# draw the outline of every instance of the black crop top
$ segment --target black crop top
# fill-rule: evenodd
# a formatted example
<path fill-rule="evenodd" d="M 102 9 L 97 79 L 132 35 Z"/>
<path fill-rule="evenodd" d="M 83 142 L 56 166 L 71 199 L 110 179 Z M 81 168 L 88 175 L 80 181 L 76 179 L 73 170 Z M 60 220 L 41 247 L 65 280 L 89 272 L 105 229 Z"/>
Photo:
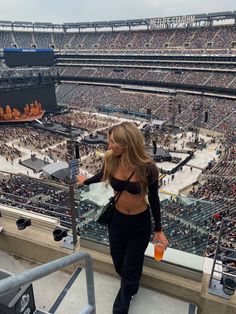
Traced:
<path fill-rule="evenodd" d="M 125 186 L 125 190 L 131 194 L 138 194 L 142 191 L 141 190 L 139 182 L 129 182 L 131 181 L 127 182 Z M 126 180 L 121 180 L 114 177 L 112 177 L 110 183 L 112 188 L 117 192 L 123 191 L 123 187 Z"/>
<path fill-rule="evenodd" d="M 147 171 L 148 175 L 147 174 L 148 184 L 148 199 L 154 220 L 155 226 L 155 231 L 161 231 L 161 221 L 160 202 L 158 192 L 158 181 L 157 179 L 153 180 L 152 178 L 152 174 L 151 167 L 155 166 L 156 165 L 152 165 L 147 167 Z M 128 182 L 125 189 L 128 192 L 132 194 L 138 194 L 142 191 L 141 190 L 139 182 Z M 103 169 L 100 171 L 92 177 L 87 179 L 84 181 L 84 185 L 88 185 L 93 183 L 97 183 L 101 181 L 103 174 Z M 122 185 L 124 184 L 124 181 L 113 177 L 112 178 L 110 183 L 113 189 L 118 192 L 123 190 L 122 189 Z"/>

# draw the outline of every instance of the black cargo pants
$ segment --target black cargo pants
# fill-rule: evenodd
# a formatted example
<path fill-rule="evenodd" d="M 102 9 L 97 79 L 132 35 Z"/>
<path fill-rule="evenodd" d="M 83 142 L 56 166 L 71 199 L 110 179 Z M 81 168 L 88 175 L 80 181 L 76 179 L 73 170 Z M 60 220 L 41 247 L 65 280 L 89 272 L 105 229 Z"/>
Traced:
<path fill-rule="evenodd" d="M 121 283 L 120 288 L 113 305 L 113 314 L 127 314 L 129 309 L 130 302 L 134 294 L 136 294 L 139 288 L 139 283 L 143 268 L 144 254 L 150 239 L 151 227 L 150 211 L 148 209 L 141 213 L 140 214 L 132 215 L 123 214 L 116 209 L 114 209 L 114 214 L 111 222 L 109 225 L 109 233 L 110 251 L 116 271 L 121 276 Z"/>

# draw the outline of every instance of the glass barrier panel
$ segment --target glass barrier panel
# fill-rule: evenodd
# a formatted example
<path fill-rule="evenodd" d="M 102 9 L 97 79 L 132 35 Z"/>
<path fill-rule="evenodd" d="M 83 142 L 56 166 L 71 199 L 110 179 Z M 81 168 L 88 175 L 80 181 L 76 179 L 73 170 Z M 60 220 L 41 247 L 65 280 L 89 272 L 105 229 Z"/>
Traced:
<path fill-rule="evenodd" d="M 161 205 L 162 225 L 165 233 L 169 241 L 169 248 L 196 255 L 202 257 L 206 255 L 206 251 L 210 229 L 213 219 L 218 216 L 219 209 L 214 202 L 205 201 L 183 196 L 175 196 L 163 193 L 159 193 Z M 77 197 L 80 198 L 78 210 L 80 211 L 80 217 L 83 219 L 78 223 L 80 224 L 81 236 L 84 239 L 97 242 L 103 244 L 108 245 L 108 240 L 107 227 L 99 224 L 94 221 L 94 219 L 98 214 L 102 206 L 108 201 L 110 196 L 113 195 L 112 189 L 108 186 L 107 188 L 103 183 L 99 183 L 86 186 L 76 192 Z M 149 249 L 147 250 L 148 256 L 152 256 L 152 236 L 151 236 Z M 169 260 L 173 252 L 170 255 L 169 251 L 167 255 Z M 175 250 L 175 255 L 178 254 Z M 180 256 L 181 261 L 181 253 Z"/>

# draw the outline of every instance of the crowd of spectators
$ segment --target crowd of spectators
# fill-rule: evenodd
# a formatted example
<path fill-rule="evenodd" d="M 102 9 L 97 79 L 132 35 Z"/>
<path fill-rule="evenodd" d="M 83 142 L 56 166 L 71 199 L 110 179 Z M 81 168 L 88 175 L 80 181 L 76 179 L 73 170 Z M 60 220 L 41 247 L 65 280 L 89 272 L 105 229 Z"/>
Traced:
<path fill-rule="evenodd" d="M 226 139 L 218 148 L 221 160 L 204 171 L 203 176 L 204 180 L 190 192 L 190 196 L 202 201 L 193 200 L 186 203 L 180 198 L 161 201 L 163 226 L 172 247 L 200 255 L 213 256 L 216 248 L 217 237 L 223 217 L 235 218 L 236 184 L 235 176 L 236 134 L 233 130 L 236 124 L 235 101 L 211 97 L 203 97 L 179 94 L 178 101 L 171 103 L 171 97 L 149 93 L 136 93 L 108 87 L 68 84 L 62 84 L 57 87 L 57 101 L 73 108 L 91 112 L 73 111 L 63 115 L 51 116 L 47 121 L 68 125 L 73 121 L 74 126 L 90 133 L 105 129 L 109 126 L 118 122 L 117 118 L 104 116 L 95 112 L 98 107 L 111 107 L 128 111 L 145 112 L 151 108 L 153 116 L 169 122 L 176 115 L 175 122 L 178 126 L 185 127 L 198 120 L 199 104 L 203 104 L 203 109 L 208 111 L 209 120 L 201 123 L 203 127 L 226 132 Z M 20 47 L 30 47 L 34 45 L 41 48 L 46 48 L 52 45 L 60 49 L 74 48 L 83 52 L 162 53 L 191 53 L 195 54 L 214 53 L 235 54 L 236 49 L 233 45 L 236 41 L 235 26 L 220 26 L 183 29 L 175 29 L 140 31 L 62 33 L 38 32 L 0 32 L 0 47 L 10 47 L 14 44 Z M 61 220 L 63 225 L 70 227 L 71 217 L 68 192 L 66 188 L 52 186 L 46 182 L 18 176 L 11 176 L 0 180 L 0 203 L 9 205 L 57 217 Z M 119 78 L 181 83 L 235 88 L 236 81 L 234 73 L 207 71 L 190 71 L 186 69 L 176 72 L 178 65 L 169 63 L 169 68 L 151 70 L 128 67 L 118 71 L 111 67 L 82 66 L 59 67 L 60 75 Z M 68 160 L 65 137 L 47 132 L 37 131 L 29 128 L 10 128 L 1 127 L 0 132 L 1 139 L 0 152 L 6 159 L 11 161 L 22 156 L 21 147 L 48 154 L 55 160 Z M 81 228 L 82 235 L 103 243 L 108 243 L 106 227 L 99 226 L 88 216 L 98 210 L 98 206 L 82 199 L 77 205 L 77 218 Z M 91 146 L 81 143 L 80 148 L 80 167 L 88 174 L 94 174 L 101 166 L 104 147 L 97 145 Z M 234 225 L 229 223 L 223 246 L 234 248 L 235 242 L 235 232 Z M 174 139 L 159 131 L 158 138 L 160 144 L 167 145 Z M 13 145 L 6 144 L 11 140 Z"/>
<path fill-rule="evenodd" d="M 174 102 L 171 111 L 169 104 L 173 96 L 165 96 L 157 94 L 146 93 L 124 92 L 112 87 L 103 87 L 83 85 L 82 86 L 78 86 L 67 95 L 67 103 L 69 103 L 71 107 L 83 110 L 95 110 L 99 107 L 107 107 L 105 106 L 136 112 L 142 112 L 146 113 L 147 109 L 152 109 L 152 114 L 154 119 L 160 119 L 168 122 L 174 113 L 175 117 L 175 122 L 177 126 L 184 127 L 187 125 L 194 125 L 194 121 L 198 120 L 199 112 L 199 108 L 202 101 L 203 104 L 203 111 L 201 121 L 201 127 L 222 131 L 225 128 L 231 129 L 235 124 L 235 116 L 234 112 L 235 108 L 234 100 L 217 98 L 218 97 L 210 97 L 189 95 L 180 93 L 177 96 L 177 102 Z M 205 111 L 208 111 L 208 119 L 205 123 L 203 115 Z M 60 88 L 64 89 L 63 84 Z"/>
<path fill-rule="evenodd" d="M 0 184 L 0 203 L 44 214 L 59 218 L 62 224 L 67 227 L 71 227 L 71 215 L 69 207 L 69 195 L 68 190 L 53 186 L 42 181 L 16 176 L 1 179 Z M 197 225 L 193 225 L 194 220 L 180 215 L 181 211 L 182 213 L 190 207 L 179 202 L 178 209 L 173 210 L 173 204 L 178 204 L 173 200 L 165 200 L 161 202 L 162 212 L 162 218 L 163 226 L 170 242 L 170 247 L 201 255 L 204 253 L 208 235 L 207 230 L 203 227 L 201 228 Z M 103 243 L 108 244 L 107 232 L 106 227 L 101 226 L 88 217 L 94 217 L 99 207 L 88 200 L 81 200 L 78 204 L 76 200 L 77 217 L 81 231 L 81 235 L 88 239 Z M 229 241 L 232 234 L 229 234 Z"/>
<path fill-rule="evenodd" d="M 45 131 L 36 131 L 32 129 L 27 129 L 24 135 L 23 133 L 22 136 L 17 143 L 18 143 L 19 147 L 22 146 L 35 151 L 40 152 L 43 150 L 46 150 L 49 146 L 53 146 L 65 140 L 62 136 Z"/>
<path fill-rule="evenodd" d="M 2 177 L 0 181 L 0 203 L 39 213 L 58 218 L 63 226 L 71 228 L 71 217 L 69 193 L 68 189 L 64 187 L 53 185 L 43 181 L 21 176 L 17 176 Z M 93 211 L 98 209 L 97 205 L 87 200 L 78 202 L 77 199 L 75 202 L 77 214 L 77 221 L 90 211 Z"/>
<path fill-rule="evenodd" d="M 232 205 L 235 204 L 236 198 L 236 188 L 235 167 L 235 158 L 236 140 L 236 136 L 235 130 L 231 130 L 227 135 L 225 141 L 225 145 L 221 144 L 218 149 L 218 152 L 221 156 L 220 160 L 213 167 L 208 170 L 204 171 L 205 182 L 199 187 L 197 191 L 193 192 L 192 191 L 192 195 L 198 198 L 203 198 L 212 201 L 223 201 L 221 202 L 229 201 Z"/>
<path fill-rule="evenodd" d="M 103 147 L 97 147 L 97 150 L 94 146 L 94 148 L 90 147 L 90 150 L 92 150 L 86 158 L 81 159 L 80 164 L 80 168 L 84 170 L 87 174 L 95 174 L 101 169 L 103 162 L 103 160 L 102 155 L 105 150 L 105 148 Z M 87 146 L 86 144 L 85 146 Z M 86 149 L 87 151 L 87 148 Z"/>
<path fill-rule="evenodd" d="M 11 146 L 4 144 L 0 144 L 0 154 L 6 158 L 6 161 L 11 161 L 13 164 L 14 159 L 18 158 L 22 156 L 22 154 L 14 145 L 14 144 Z"/>
<path fill-rule="evenodd" d="M 235 170 L 235 132 L 230 132 L 225 141 L 221 142 L 217 148 L 221 157 L 219 163 L 217 163 L 208 171 L 204 171 L 205 183 L 198 188 L 191 192 L 191 197 L 193 196 L 199 199 L 203 199 L 207 202 L 194 200 L 185 203 L 181 198 L 172 199 L 161 201 L 163 226 L 170 241 L 170 247 L 184 250 L 191 253 L 203 255 L 207 245 L 207 250 L 205 254 L 210 257 L 213 254 L 216 243 L 215 237 L 219 230 L 222 217 L 236 217 L 236 212 L 234 208 L 236 191 L 236 184 L 234 176 L 231 175 Z M 64 226 L 70 227 L 71 219 L 69 207 L 69 201 L 68 192 L 65 188 L 52 186 L 45 182 L 22 177 L 13 176 L 1 180 L 0 185 L 0 202 L 9 205 L 53 216 L 59 218 Z M 106 230 L 95 223 L 91 217 L 94 217 L 99 207 L 91 204 L 84 200 L 77 204 L 78 206 L 77 217 L 82 236 L 93 239 L 95 238 L 103 243 L 107 243 L 107 237 Z M 88 175 L 96 173 L 101 166 L 102 162 L 102 153 L 105 148 L 100 145 L 95 145 L 91 146 L 81 143 L 80 148 L 81 157 L 80 164 L 80 168 Z M 17 133 L 17 129 L 13 128 L 11 133 L 7 128 L 1 130 L 3 135 L 6 134 L 7 141 L 18 134 L 24 139 L 26 132 L 31 132 L 35 137 L 37 132 L 27 128 L 20 128 Z M 104 117 L 99 115 L 98 123 L 95 127 L 107 127 L 108 124 L 117 122 L 117 119 Z M 164 131 L 161 129 L 158 138 L 161 144 L 168 145 L 174 140 L 174 137 L 167 138 Z M 230 228 L 224 245 L 229 245 L 234 246 L 233 240 L 234 236 L 233 228 Z M 52 147 L 48 147 L 45 152 L 50 153 L 55 153 L 54 148 L 61 147 L 66 152 L 65 141 Z M 79 114 L 75 117 L 88 121 L 86 113 L 77 112 L 79 113 L 72 112 L 67 115 L 72 115 Z M 62 123 L 69 121 L 72 117 L 65 117 L 55 116 Z M 49 139 L 46 134 L 46 144 L 54 145 L 54 142 L 47 142 Z M 210 242 L 207 244 L 208 233 L 211 234 Z M 40 142 L 44 143 L 43 138 L 40 138 Z M 224 171 L 229 168 L 231 171 Z M 224 172 L 225 176 L 221 176 Z M 92 230 L 96 231 L 94 234 Z"/>
<path fill-rule="evenodd" d="M 209 169 L 204 172 L 204 179 L 197 189 L 193 189 L 190 194 L 192 196 L 199 199 L 212 202 L 213 206 L 218 211 L 210 217 L 211 221 L 209 228 L 214 234 L 210 237 L 206 253 L 207 256 L 213 256 L 215 251 L 218 238 L 217 236 L 220 229 L 222 218 L 236 218 L 236 210 L 235 206 L 236 198 L 236 194 L 235 163 L 236 135 L 236 131 L 232 129 L 226 136 L 224 143 L 222 142 L 218 148 L 218 152 L 221 156 L 219 162 L 215 163 L 213 167 L 209 167 Z M 228 240 L 224 242 L 225 247 L 235 248 L 235 230 L 234 223 L 230 222 L 229 223 L 225 239 Z"/>
<path fill-rule="evenodd" d="M 162 224 L 169 241 L 170 247 L 192 253 L 200 255 L 204 254 L 207 243 L 208 233 L 206 229 L 199 228 L 195 225 L 193 225 L 193 222 L 187 219 L 180 219 L 178 215 L 170 211 L 165 211 L 172 202 L 172 201 L 165 200 L 161 202 L 162 214 Z M 85 223 L 81 231 L 83 236 L 91 240 L 108 244 L 107 228 L 98 224 L 92 220 Z M 182 204 L 182 210 L 184 211 L 185 207 Z M 152 241 L 152 239 L 149 240 Z"/>
<path fill-rule="evenodd" d="M 159 66 L 160 68 L 149 70 L 151 69 L 142 68 L 144 69 L 123 68 L 118 71 L 113 67 L 79 66 L 74 66 L 60 67 L 60 75 L 65 76 L 74 76 L 97 77 L 128 79 L 132 80 L 153 81 L 168 82 L 172 83 L 202 85 L 218 87 L 233 87 L 235 83 L 235 73 L 215 72 L 214 70 L 210 71 L 204 71 L 202 67 L 200 71 L 197 66 L 195 69 L 184 70 L 177 70 L 179 65 L 177 64 L 173 64 L 168 63 L 165 70 L 160 64 Z M 193 64 L 192 67 L 196 67 Z"/>
<path fill-rule="evenodd" d="M 6 151 L 11 151 L 11 153 L 15 155 L 15 157 L 21 157 L 22 153 L 19 152 L 21 147 L 25 148 L 30 149 L 35 152 L 35 151 L 40 152 L 46 149 L 51 146 L 55 145 L 65 140 L 62 136 L 45 131 L 38 130 L 31 127 L 1 127 L 0 131 L 1 141 L 2 143 L 12 142 L 11 147 L 8 145 L 1 145 L 2 155 L 4 151 L 4 146 Z"/>
<path fill-rule="evenodd" d="M 14 45 L 18 47 L 31 48 L 33 47 L 63 49 L 71 49 L 83 51 L 103 52 L 138 52 L 153 53 L 157 52 L 164 53 L 172 53 L 178 51 L 185 53 L 196 53 L 201 54 L 206 52 L 211 53 L 217 52 L 224 53 L 231 53 L 235 48 L 232 43 L 236 41 L 235 32 L 235 26 L 225 25 L 211 27 L 207 26 L 200 26 L 195 28 L 175 29 L 117 31 L 107 32 L 65 32 L 65 33 L 45 31 L 23 32 L 16 30 L 12 31 L 1 31 L 0 38 L 0 47 L 11 47 Z"/>
<path fill-rule="evenodd" d="M 83 129 L 90 133 L 106 128 L 110 125 L 118 122 L 117 118 L 108 117 L 98 113 L 87 113 L 81 112 L 77 111 L 73 111 L 66 114 L 62 114 L 49 117 L 47 120 L 49 122 L 56 122 L 65 125 L 69 125 L 73 122 L 73 126 L 79 128 Z"/>

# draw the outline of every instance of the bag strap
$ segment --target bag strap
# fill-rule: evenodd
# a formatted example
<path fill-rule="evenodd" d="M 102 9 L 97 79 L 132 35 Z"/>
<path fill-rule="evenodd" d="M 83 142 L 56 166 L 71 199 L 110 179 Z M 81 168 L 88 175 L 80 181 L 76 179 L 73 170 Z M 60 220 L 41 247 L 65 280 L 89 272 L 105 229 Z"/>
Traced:
<path fill-rule="evenodd" d="M 116 205 L 116 203 L 117 203 L 120 196 L 122 192 L 123 192 L 129 181 L 135 172 L 135 169 L 124 183 L 123 188 L 123 190 L 119 192 L 119 193 L 115 195 L 115 202 L 114 205 Z M 116 198 L 117 195 L 119 197 Z"/>

